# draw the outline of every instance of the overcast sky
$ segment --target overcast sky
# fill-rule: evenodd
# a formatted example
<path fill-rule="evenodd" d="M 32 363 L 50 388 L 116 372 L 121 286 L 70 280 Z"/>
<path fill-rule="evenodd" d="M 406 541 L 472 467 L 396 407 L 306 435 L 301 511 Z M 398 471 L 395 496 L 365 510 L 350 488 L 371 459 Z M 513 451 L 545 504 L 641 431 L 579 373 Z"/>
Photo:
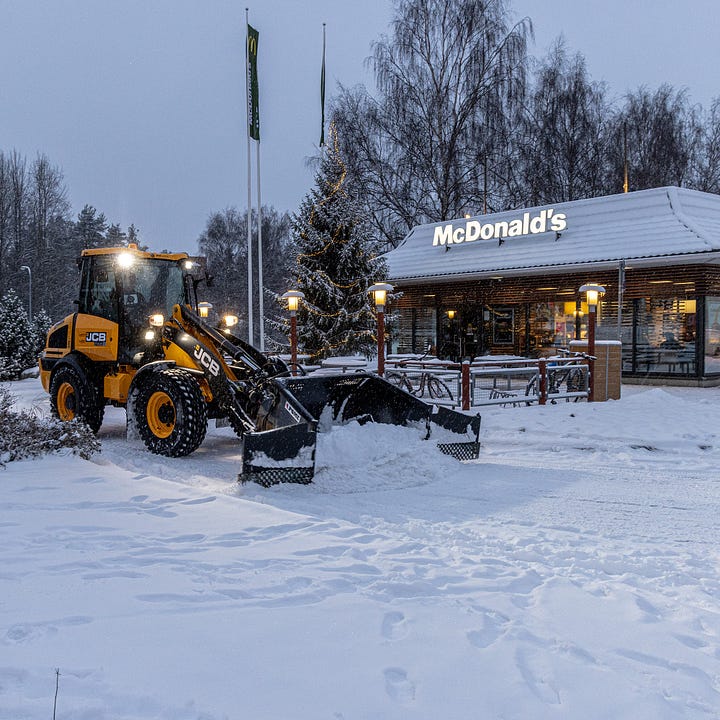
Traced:
<path fill-rule="evenodd" d="M 125 228 L 133 222 L 152 249 L 193 250 L 210 213 L 233 204 L 244 210 L 247 204 L 244 63 L 245 3 L 227 0 L 0 0 L 0 151 L 17 150 L 31 159 L 40 151 L 63 170 L 74 215 L 88 203 Z M 280 210 L 295 211 L 312 184 L 312 172 L 305 161 L 317 151 L 320 125 L 319 81 L 323 22 L 327 23 L 327 94 L 330 98 L 338 84 L 372 83 L 364 64 L 372 41 L 387 32 L 393 9 L 390 0 L 263 0 L 250 5 L 250 22 L 260 33 L 259 48 L 262 200 Z M 513 0 L 515 17 L 531 16 L 537 37 L 531 52 L 542 56 L 561 32 L 570 48 L 585 54 L 592 79 L 607 81 L 614 97 L 643 84 L 653 88 L 666 81 L 688 89 L 691 99 L 706 106 L 719 92 L 720 45 L 715 37 L 720 21 L 720 0 Z"/>

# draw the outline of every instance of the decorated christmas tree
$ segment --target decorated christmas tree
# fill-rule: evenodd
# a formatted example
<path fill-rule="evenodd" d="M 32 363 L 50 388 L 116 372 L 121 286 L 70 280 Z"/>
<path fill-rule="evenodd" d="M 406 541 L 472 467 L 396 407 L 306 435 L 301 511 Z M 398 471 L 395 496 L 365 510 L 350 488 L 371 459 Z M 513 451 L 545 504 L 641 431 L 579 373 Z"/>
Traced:
<path fill-rule="evenodd" d="M 369 286 L 385 277 L 387 272 L 384 261 L 378 256 L 379 246 L 362 214 L 359 204 L 348 189 L 346 169 L 339 152 L 336 130 L 331 126 L 329 143 L 323 147 L 314 187 L 305 198 L 297 215 L 293 217 L 292 233 L 296 252 L 295 263 L 291 270 L 296 289 L 302 291 L 305 297 L 298 312 L 298 344 L 301 350 L 311 355 L 311 362 L 325 357 L 358 354 L 370 357 L 376 350 L 374 307 L 367 291 Z"/>

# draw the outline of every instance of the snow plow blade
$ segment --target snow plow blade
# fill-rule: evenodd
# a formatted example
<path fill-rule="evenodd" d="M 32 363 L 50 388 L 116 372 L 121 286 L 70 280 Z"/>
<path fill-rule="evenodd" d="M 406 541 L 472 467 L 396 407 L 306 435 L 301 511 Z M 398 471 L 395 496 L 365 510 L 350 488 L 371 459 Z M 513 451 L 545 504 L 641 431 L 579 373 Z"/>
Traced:
<path fill-rule="evenodd" d="M 302 423 L 255 433 L 247 433 L 244 437 L 242 474 L 239 479 L 244 482 L 253 481 L 265 487 L 284 482 L 291 482 L 305 484 L 310 483 L 314 474 L 316 431 L 310 424 Z"/>
<path fill-rule="evenodd" d="M 310 483 L 314 474 L 316 433 L 334 424 L 342 424 L 351 420 L 399 425 L 420 424 L 427 428 L 426 440 L 431 436 L 433 424 L 443 429 L 444 441 L 437 444 L 440 451 L 462 460 L 477 458 L 479 451 L 480 416 L 474 417 L 443 407 L 437 409 L 376 375 L 355 373 L 344 375 L 327 375 L 275 378 L 275 399 L 267 414 L 266 423 L 274 429 L 244 434 L 243 467 L 238 479 L 242 482 L 253 481 L 267 487 L 282 482 Z"/>

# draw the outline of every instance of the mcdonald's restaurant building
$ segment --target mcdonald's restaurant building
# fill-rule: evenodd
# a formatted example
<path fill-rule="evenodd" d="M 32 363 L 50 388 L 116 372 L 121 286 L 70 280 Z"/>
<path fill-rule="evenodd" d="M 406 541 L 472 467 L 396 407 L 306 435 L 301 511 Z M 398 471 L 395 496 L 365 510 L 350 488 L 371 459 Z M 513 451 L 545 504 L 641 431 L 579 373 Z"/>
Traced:
<path fill-rule="evenodd" d="M 596 336 L 597 340 L 621 340 L 623 380 L 705 385 L 720 384 L 720 196 L 676 187 L 667 187 L 433 223 L 414 228 L 398 247 L 386 254 L 390 281 L 401 296 L 390 309 L 397 319 L 389 351 L 399 353 L 423 353 L 429 345 L 438 357 L 456 360 L 478 358 L 485 355 L 549 356 L 575 339 L 587 337 L 588 310 L 578 288 L 592 282 L 607 290 L 598 307 Z"/>

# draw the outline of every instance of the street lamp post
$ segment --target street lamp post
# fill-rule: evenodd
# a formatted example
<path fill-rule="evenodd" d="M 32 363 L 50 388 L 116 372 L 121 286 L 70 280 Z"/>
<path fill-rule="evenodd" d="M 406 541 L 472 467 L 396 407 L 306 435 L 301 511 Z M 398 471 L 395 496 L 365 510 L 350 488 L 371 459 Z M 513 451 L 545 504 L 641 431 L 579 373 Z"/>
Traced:
<path fill-rule="evenodd" d="M 588 307 L 589 314 L 588 319 L 588 354 L 594 358 L 595 354 L 595 334 L 598 298 L 605 294 L 605 288 L 595 284 L 587 284 L 580 287 L 579 292 L 586 294 L 586 300 Z M 594 402 L 594 377 L 595 363 L 594 359 L 589 359 L 590 379 L 588 391 L 588 402 Z"/>
<path fill-rule="evenodd" d="M 287 300 L 288 309 L 290 313 L 290 336 L 291 358 L 291 372 L 293 376 L 296 375 L 297 361 L 297 324 L 296 313 L 299 305 L 299 301 L 306 296 L 300 291 L 289 291 L 283 294 L 282 299 Z"/>
<path fill-rule="evenodd" d="M 28 314 L 30 322 L 32 323 L 32 274 L 31 270 L 29 266 L 24 265 L 20 267 L 21 270 L 25 270 L 28 272 L 29 280 L 28 303 Z"/>
<path fill-rule="evenodd" d="M 387 293 L 393 291 L 393 286 L 386 283 L 377 283 L 368 288 L 368 292 L 372 293 L 377 311 L 377 332 L 378 354 L 378 376 L 384 377 L 384 370 L 385 352 L 384 345 L 385 341 L 384 336 L 384 308 L 386 303 Z"/>

